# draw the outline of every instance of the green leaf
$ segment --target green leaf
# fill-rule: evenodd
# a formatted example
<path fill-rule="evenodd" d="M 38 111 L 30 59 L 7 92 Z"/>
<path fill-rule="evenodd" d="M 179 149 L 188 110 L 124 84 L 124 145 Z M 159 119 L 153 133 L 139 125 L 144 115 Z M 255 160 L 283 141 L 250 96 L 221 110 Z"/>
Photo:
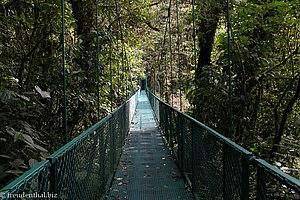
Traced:
<path fill-rule="evenodd" d="M 18 132 L 16 131 L 11 127 L 7 127 L 6 130 L 9 135 L 13 136 Z"/>
<path fill-rule="evenodd" d="M 22 138 L 22 133 L 20 132 L 16 132 L 16 134 L 14 136 L 14 142 L 15 142 Z"/>
<path fill-rule="evenodd" d="M 22 99 L 26 101 L 30 101 L 31 100 L 27 97 L 26 96 L 15 93 L 15 95 Z"/>
<path fill-rule="evenodd" d="M 34 147 L 39 150 L 44 152 L 48 152 L 46 149 L 36 144 L 33 144 Z"/>
<path fill-rule="evenodd" d="M 5 171 L 5 173 L 12 174 L 23 174 L 24 172 L 25 171 L 17 170 L 7 170 L 9 171 Z"/>
<path fill-rule="evenodd" d="M 43 97 L 41 98 L 51 98 L 50 93 L 45 91 L 42 91 L 40 87 L 36 85 L 35 87 L 34 87 L 37 92 Z"/>
<path fill-rule="evenodd" d="M 30 136 L 26 134 L 22 134 L 24 139 L 28 142 L 33 145 L 34 144 L 33 140 Z"/>
<path fill-rule="evenodd" d="M 22 159 L 17 159 L 13 160 L 15 161 L 9 162 L 12 167 L 16 169 L 18 169 L 20 166 L 24 164 L 24 160 Z"/>

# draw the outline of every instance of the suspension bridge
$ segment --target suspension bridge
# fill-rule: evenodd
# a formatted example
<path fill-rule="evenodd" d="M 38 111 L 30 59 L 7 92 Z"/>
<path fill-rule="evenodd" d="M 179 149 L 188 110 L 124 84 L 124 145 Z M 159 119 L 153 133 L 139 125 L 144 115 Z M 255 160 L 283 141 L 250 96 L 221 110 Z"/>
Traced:
<path fill-rule="evenodd" d="M 227 200 L 236 199 L 257 199 L 261 200 L 278 199 L 300 199 L 300 181 L 288 175 L 261 159 L 254 157 L 253 154 L 219 133 L 161 100 L 147 88 L 147 79 L 141 80 L 141 88 L 122 105 L 73 140 L 68 141 L 67 132 L 65 61 L 65 54 L 63 50 L 64 88 L 65 128 L 66 144 L 46 159 L 40 162 L 28 171 L 1 190 L 0 199 L 52 199 L 145 199 L 154 200 L 177 199 L 223 199 Z M 97 74 L 99 82 L 99 69 L 98 29 L 97 32 Z M 63 33 L 64 37 L 64 1 L 62 1 Z M 180 42 L 178 38 L 178 59 L 180 59 Z M 177 23 L 178 21 L 178 3 L 176 0 L 177 12 Z M 111 12 L 108 20 L 111 24 Z M 194 17 L 194 0 L 193 2 L 193 19 Z M 228 42 L 230 45 L 230 38 L 228 33 Z M 112 50 L 110 41 L 110 57 Z M 113 100 L 111 86 L 111 102 Z M 99 100 L 99 83 L 98 84 L 98 98 Z M 100 106 L 98 101 L 98 113 Z M 112 72 L 110 76 L 112 81 Z"/>
<path fill-rule="evenodd" d="M 225 137 L 189 116 L 179 111 L 162 101 L 146 88 L 143 90 L 139 90 L 124 104 L 86 131 L 68 143 L 45 160 L 41 162 L 1 190 L 1 199 L 18 198 L 12 195 L 33 194 L 40 195 L 38 199 L 50 199 L 52 194 L 58 199 L 153 199 L 157 200 L 176 199 L 300 199 L 300 185 L 298 180 L 288 175 L 261 159 L 254 158 L 251 153 Z M 32 199 L 28 195 L 26 199 Z"/>

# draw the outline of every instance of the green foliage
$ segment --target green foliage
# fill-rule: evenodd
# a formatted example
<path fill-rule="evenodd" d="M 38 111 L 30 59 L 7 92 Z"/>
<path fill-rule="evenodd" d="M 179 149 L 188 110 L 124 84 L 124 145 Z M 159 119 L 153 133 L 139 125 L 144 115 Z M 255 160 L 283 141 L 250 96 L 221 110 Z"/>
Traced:
<path fill-rule="evenodd" d="M 30 1 L 10 0 L 0 2 L 0 138 L 0 187 L 4 186 L 56 150 L 64 144 L 62 111 L 63 83 L 62 79 L 61 6 L 61 1 L 36 0 Z M 65 1 L 65 27 L 67 98 L 67 112 L 69 141 L 98 121 L 97 112 L 97 82 L 96 49 L 96 8 L 95 1 L 87 0 L 79 0 L 75 1 Z M 144 70 L 140 68 L 142 51 L 137 51 L 137 47 L 141 45 L 142 41 L 139 37 L 131 37 L 136 26 L 142 26 L 141 20 L 149 17 L 145 11 L 141 12 L 138 6 L 141 2 L 144 8 L 148 5 L 147 1 L 135 1 L 136 10 L 132 16 L 131 5 L 118 1 L 119 23 L 116 11 L 116 6 L 112 4 L 112 47 L 109 46 L 109 33 L 108 14 L 109 10 L 106 1 L 99 1 L 99 14 L 98 21 L 99 25 L 100 73 L 100 119 L 110 112 L 110 87 L 112 83 L 113 95 L 113 108 L 117 107 L 125 101 L 138 86 L 138 81 Z M 110 84 L 109 53 L 110 47 L 112 51 L 111 62 L 112 70 L 112 82 Z M 139 19 L 133 28 L 130 22 L 134 18 Z M 123 42 L 121 38 L 121 28 L 123 35 Z"/>
<path fill-rule="evenodd" d="M 169 1 L 159 1 L 155 2 L 148 0 L 126 1 L 111 1 L 112 24 L 108 22 L 109 9 L 107 1 L 99 0 L 99 22 L 100 118 L 110 112 L 110 89 L 112 84 L 113 108 L 119 106 L 138 86 L 138 81 L 146 69 L 149 88 L 169 103 L 179 109 L 179 93 L 180 81 L 185 111 L 209 126 L 227 135 L 228 131 L 228 92 L 227 35 L 225 27 L 225 1 L 196 1 L 196 56 L 194 52 L 192 7 L 190 2 L 179 1 L 180 71 L 177 38 L 177 19 L 175 1 L 171 0 L 170 17 L 168 19 Z M 299 86 L 299 5 L 296 0 L 286 1 L 263 1 L 250 0 L 232 2 L 230 15 L 232 24 L 231 31 L 232 73 L 234 128 L 234 140 L 257 154 L 262 154 L 266 160 L 273 157 L 289 167 L 299 166 L 299 100 L 298 90 Z M 1 186 L 5 185 L 51 153 L 64 144 L 62 124 L 62 91 L 61 1 L 35 0 L 7 0 L 0 2 L 0 173 Z M 96 22 L 96 6 L 93 0 L 70 0 L 65 3 L 67 94 L 68 132 L 71 140 L 98 121 L 97 111 Z M 112 83 L 110 81 L 110 63 L 112 70 Z M 195 75 L 198 80 L 195 88 Z M 197 63 L 193 60 L 197 56 Z"/>
<path fill-rule="evenodd" d="M 299 170 L 299 125 L 299 55 L 299 4 L 296 0 L 288 1 L 252 1 L 231 1 L 230 13 L 231 29 L 232 87 L 234 137 L 235 141 L 259 155 L 265 159 L 279 161 L 289 168 L 295 168 Z M 207 125 L 228 136 L 229 126 L 228 87 L 228 65 L 226 21 L 226 1 L 201 1 L 196 1 L 196 16 L 197 66 L 194 62 L 193 43 L 193 29 L 192 5 L 186 2 L 179 2 L 180 50 L 181 72 L 178 67 L 177 25 L 175 1 L 172 1 L 171 14 L 171 30 L 165 31 L 166 15 L 169 4 L 165 2 L 158 6 L 158 13 L 165 13 L 156 16 L 154 21 L 159 22 L 160 32 L 151 33 L 150 37 L 160 42 L 152 42 L 154 48 L 149 48 L 147 55 L 151 57 L 148 67 L 148 86 L 159 96 L 179 109 L 179 74 L 181 74 L 183 105 L 186 111 Z M 198 74 L 197 89 L 195 89 L 195 74 Z M 297 171 L 289 170 L 292 175 L 297 176 Z M 168 39 L 164 41 L 171 35 L 171 45 Z M 171 96 L 175 98 L 171 103 Z M 171 66 L 174 71 L 171 75 Z M 188 99 L 188 104 L 183 99 Z"/>

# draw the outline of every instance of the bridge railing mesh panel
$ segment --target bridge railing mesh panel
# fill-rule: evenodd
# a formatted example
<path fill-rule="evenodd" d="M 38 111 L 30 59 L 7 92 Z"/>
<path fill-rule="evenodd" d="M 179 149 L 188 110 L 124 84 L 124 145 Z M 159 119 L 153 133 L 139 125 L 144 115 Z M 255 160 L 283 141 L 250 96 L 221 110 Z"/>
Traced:
<path fill-rule="evenodd" d="M 275 199 L 282 196 L 287 197 L 281 199 L 299 199 L 299 181 L 285 174 L 274 167 L 260 159 L 253 159 L 252 154 L 232 141 L 189 116 L 177 110 L 159 99 L 151 92 L 147 91 L 148 96 L 156 117 L 164 136 L 173 152 L 177 160 L 181 170 L 189 183 L 196 198 L 201 199 L 254 199 L 258 196 L 258 199 Z M 286 177 L 278 180 L 279 171 Z M 287 184 L 290 182 L 294 184 Z"/>
<path fill-rule="evenodd" d="M 43 198 L 45 194 L 49 191 L 49 169 L 50 165 L 49 161 L 42 161 L 26 172 L 24 174 L 1 190 L 0 194 L 0 198 L 3 199 L 25 199 L 26 197 L 25 195 L 28 195 L 27 198 L 31 199 L 32 198 L 39 198 L 37 197 Z M 30 193 L 33 196 L 29 196 Z M 42 196 L 37 196 L 37 195 L 41 195 Z"/>
<path fill-rule="evenodd" d="M 257 182 L 256 183 L 256 190 L 257 198 L 255 199 L 262 200 L 268 200 L 289 199 L 300 199 L 300 181 L 288 175 L 277 168 L 271 165 L 265 161 L 261 159 L 256 159 L 254 163 L 255 174 Z"/>
<path fill-rule="evenodd" d="M 104 198 L 111 182 L 115 171 L 125 138 L 129 129 L 131 119 L 132 119 L 140 92 L 139 90 L 124 104 L 112 113 L 103 119 L 86 131 L 74 139 L 43 161 L 1 190 L 1 199 L 6 199 L 13 194 L 33 194 L 35 191 L 38 195 L 44 193 L 56 194 L 58 199 L 97 199 Z"/>

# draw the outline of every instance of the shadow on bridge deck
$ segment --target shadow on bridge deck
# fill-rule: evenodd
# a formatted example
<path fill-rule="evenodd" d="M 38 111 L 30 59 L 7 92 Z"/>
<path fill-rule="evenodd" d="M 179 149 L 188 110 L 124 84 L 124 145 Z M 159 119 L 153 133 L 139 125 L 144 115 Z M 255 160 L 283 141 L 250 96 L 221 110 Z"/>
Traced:
<path fill-rule="evenodd" d="M 138 101 L 136 112 L 134 115 L 129 134 L 125 142 L 124 150 L 122 154 L 108 198 L 109 199 L 135 199 L 142 200 L 146 199 L 153 200 L 182 199 L 190 199 L 187 189 L 168 148 L 164 141 L 155 121 L 152 109 L 148 100 L 146 93 L 143 90 Z"/>

